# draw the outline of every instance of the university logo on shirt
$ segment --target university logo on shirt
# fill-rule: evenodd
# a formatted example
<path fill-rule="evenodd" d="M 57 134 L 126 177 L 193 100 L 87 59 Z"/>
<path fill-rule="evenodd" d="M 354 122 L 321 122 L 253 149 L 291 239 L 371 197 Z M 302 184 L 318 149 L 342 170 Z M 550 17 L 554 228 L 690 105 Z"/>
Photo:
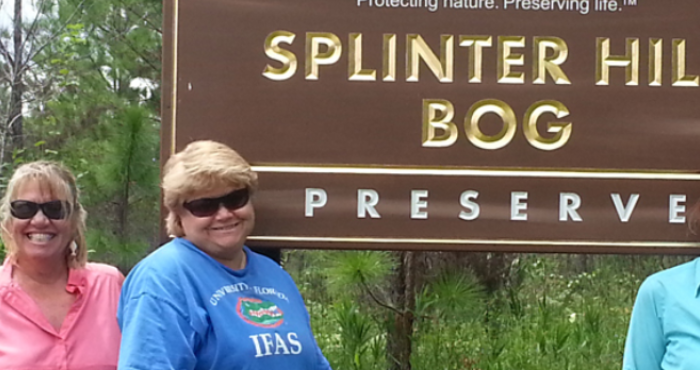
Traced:
<path fill-rule="evenodd" d="M 259 299 L 242 297 L 238 301 L 236 309 L 239 316 L 247 323 L 262 328 L 274 328 L 280 326 L 284 321 L 284 315 L 282 310 L 273 303 L 268 301 L 263 301 Z"/>

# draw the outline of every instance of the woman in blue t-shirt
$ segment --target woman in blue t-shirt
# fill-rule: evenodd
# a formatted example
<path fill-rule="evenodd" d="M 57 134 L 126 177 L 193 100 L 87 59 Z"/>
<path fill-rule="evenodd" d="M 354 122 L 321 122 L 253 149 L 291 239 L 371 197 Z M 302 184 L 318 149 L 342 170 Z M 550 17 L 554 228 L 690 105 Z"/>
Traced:
<path fill-rule="evenodd" d="M 225 145 L 211 141 L 198 141 L 190 144 L 182 151 L 172 156 L 165 165 L 162 184 L 164 204 L 168 211 L 167 230 L 175 238 L 141 261 L 128 276 L 124 284 L 118 311 L 119 326 L 123 329 L 118 369 L 163 369 L 260 370 L 277 369 L 300 370 L 331 370 L 313 336 L 304 302 L 291 277 L 273 261 L 251 251 L 244 244 L 254 225 L 255 215 L 251 198 L 257 187 L 257 175 L 240 155 Z"/>

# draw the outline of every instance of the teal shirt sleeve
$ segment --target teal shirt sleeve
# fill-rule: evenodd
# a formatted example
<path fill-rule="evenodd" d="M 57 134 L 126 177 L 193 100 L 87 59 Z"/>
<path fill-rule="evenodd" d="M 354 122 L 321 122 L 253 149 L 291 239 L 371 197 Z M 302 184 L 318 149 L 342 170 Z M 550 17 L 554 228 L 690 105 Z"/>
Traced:
<path fill-rule="evenodd" d="M 657 279 L 647 279 L 640 287 L 633 309 L 625 346 L 623 362 L 623 370 L 661 370 L 661 365 L 666 349 L 666 342 L 662 322 L 663 285 Z"/>

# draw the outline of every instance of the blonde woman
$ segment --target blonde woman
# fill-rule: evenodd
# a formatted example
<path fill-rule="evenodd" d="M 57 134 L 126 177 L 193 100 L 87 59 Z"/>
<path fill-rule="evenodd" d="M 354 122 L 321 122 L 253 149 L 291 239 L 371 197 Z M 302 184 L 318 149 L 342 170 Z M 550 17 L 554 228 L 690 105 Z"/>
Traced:
<path fill-rule="evenodd" d="M 163 188 L 164 203 L 169 213 L 167 220 L 168 232 L 176 237 L 139 263 L 125 280 L 118 315 L 123 335 L 118 369 L 181 370 L 206 369 L 229 370 L 330 370 L 330 366 L 316 344 L 303 300 L 291 277 L 273 261 L 251 251 L 244 244 L 254 225 L 255 214 L 251 198 L 257 187 L 257 176 L 243 158 L 226 145 L 210 141 L 200 141 L 189 144 L 183 151 L 172 156 L 164 167 Z"/>
<path fill-rule="evenodd" d="M 120 290 L 124 278 L 116 268 L 105 265 L 88 263 L 85 239 L 85 212 L 79 201 L 75 177 L 59 163 L 40 161 L 21 165 L 13 175 L 0 205 L 0 223 L 2 236 L 8 255 L 0 270 L 0 368 L 6 370 L 40 369 L 45 370 L 71 369 L 110 370 L 117 368 L 120 334 L 116 319 L 116 312 Z"/>

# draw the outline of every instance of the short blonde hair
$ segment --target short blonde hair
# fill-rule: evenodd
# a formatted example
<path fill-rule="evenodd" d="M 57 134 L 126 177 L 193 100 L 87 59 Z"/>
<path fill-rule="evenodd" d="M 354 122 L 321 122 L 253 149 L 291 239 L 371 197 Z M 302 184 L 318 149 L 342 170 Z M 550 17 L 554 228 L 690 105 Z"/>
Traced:
<path fill-rule="evenodd" d="M 196 141 L 191 143 L 183 150 L 171 156 L 164 166 L 162 183 L 163 201 L 168 213 L 166 220 L 166 227 L 169 235 L 180 237 L 184 236 L 178 212 L 183 209 L 183 204 L 193 196 L 201 193 L 229 187 L 246 188 L 253 194 L 257 189 L 258 181 L 257 175 L 251 168 L 248 162 L 234 150 L 224 144 L 213 141 Z"/>
<path fill-rule="evenodd" d="M 49 161 L 37 161 L 24 164 L 17 168 L 10 179 L 0 205 L 0 234 L 7 250 L 8 256 L 13 263 L 17 263 L 17 247 L 10 230 L 14 219 L 11 214 L 11 202 L 15 200 L 17 195 L 23 187 L 32 181 L 37 181 L 41 189 L 48 192 L 52 196 L 64 202 L 67 206 L 67 220 L 70 224 L 73 231 L 73 241 L 66 246 L 66 261 L 69 268 L 75 269 L 84 267 L 87 261 L 87 252 L 85 236 L 86 227 L 85 222 L 87 215 L 79 200 L 79 191 L 77 187 L 75 178 L 71 172 L 60 163 Z M 77 248 L 75 257 L 71 254 L 69 245 L 75 242 Z"/>

